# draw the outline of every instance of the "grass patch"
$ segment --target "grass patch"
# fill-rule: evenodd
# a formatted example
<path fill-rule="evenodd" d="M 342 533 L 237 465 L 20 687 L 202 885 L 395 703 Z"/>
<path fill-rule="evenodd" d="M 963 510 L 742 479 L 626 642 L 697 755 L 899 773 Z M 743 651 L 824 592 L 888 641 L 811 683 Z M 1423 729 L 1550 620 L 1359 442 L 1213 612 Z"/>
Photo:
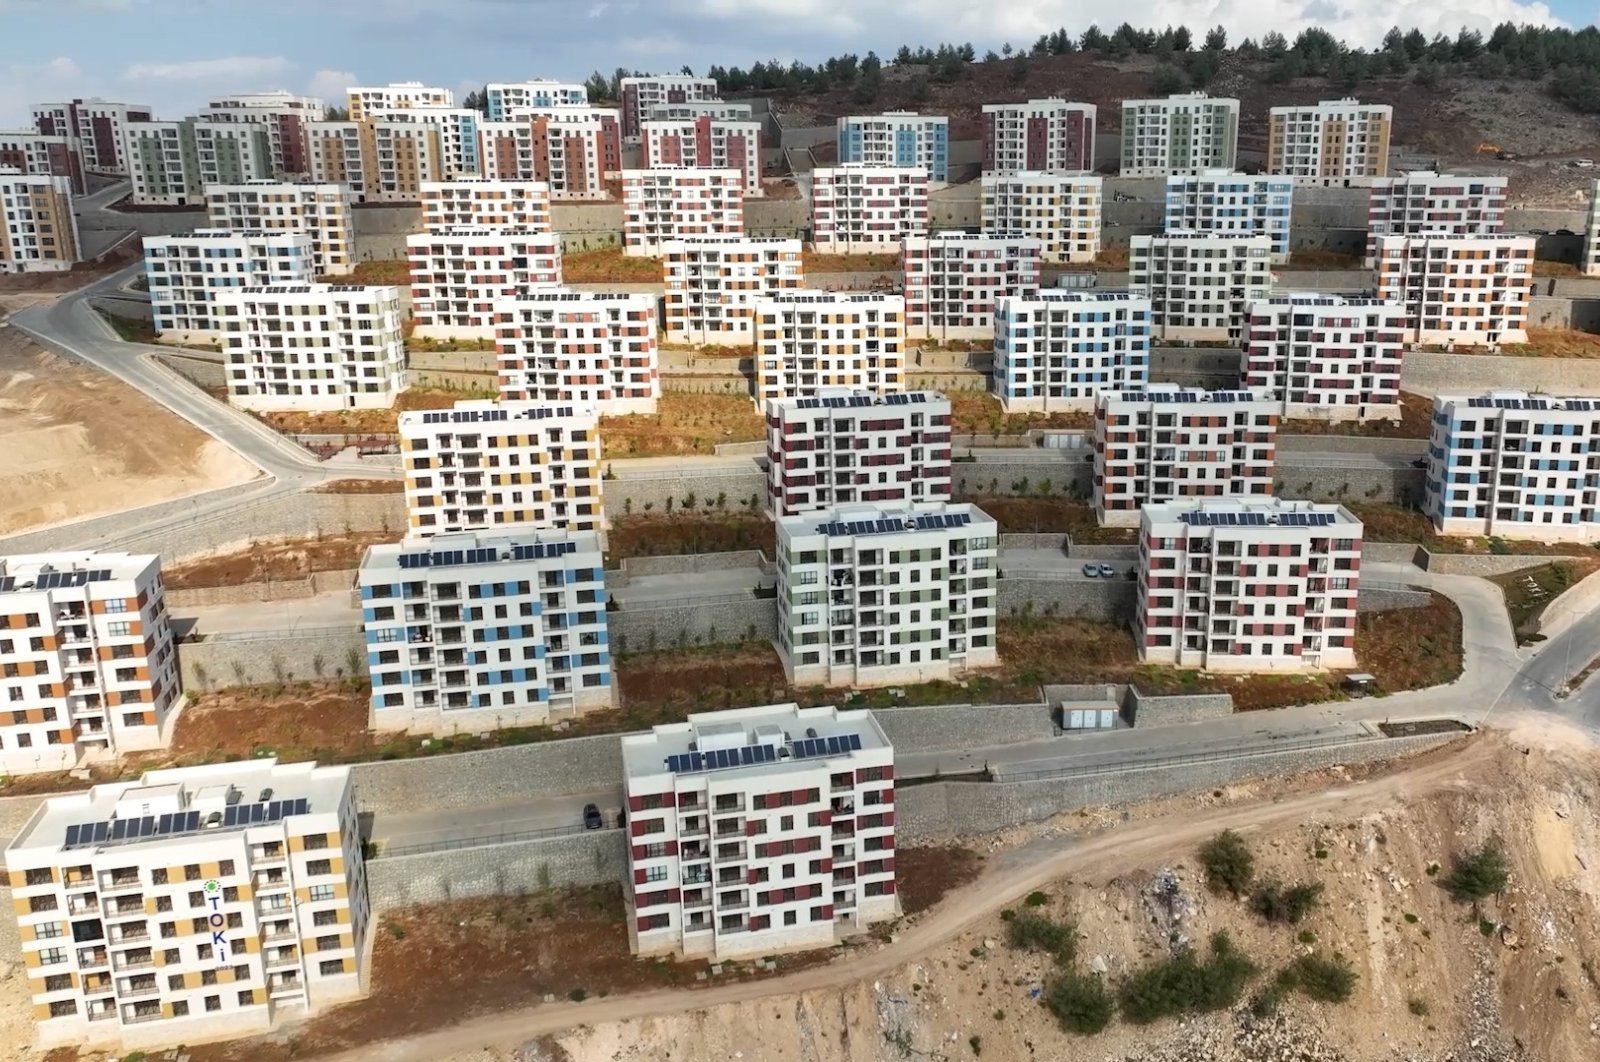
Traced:
<path fill-rule="evenodd" d="M 1361 613 L 1358 617 L 1355 638 L 1355 650 L 1358 667 L 1374 675 L 1379 691 L 1386 692 L 1425 688 L 1455 681 L 1463 671 L 1462 616 L 1454 602 L 1438 592 L 1431 592 L 1432 602 L 1423 608 Z"/>
<path fill-rule="evenodd" d="M 357 263 L 352 273 L 347 276 L 323 278 L 331 283 L 351 283 L 375 285 L 389 285 L 410 286 L 409 259 L 393 259 L 389 260 L 364 261 Z"/>
<path fill-rule="evenodd" d="M 1006 413 L 999 399 L 991 393 L 980 391 L 952 391 L 947 394 L 952 406 L 952 444 L 959 449 L 964 437 L 975 434 L 992 435 L 1019 435 L 1033 429 L 1087 430 L 1093 428 L 1093 414 L 1088 412 L 1045 412 Z"/>
<path fill-rule="evenodd" d="M 775 548 L 775 524 L 758 510 L 752 511 L 721 495 L 702 499 L 691 494 L 677 500 L 670 512 L 636 514 L 615 519 L 608 538 L 607 567 L 614 567 L 627 557 L 710 553 L 757 549 L 772 558 Z M 710 512 L 697 508 L 704 502 Z"/>
<path fill-rule="evenodd" d="M 562 254 L 562 275 L 564 283 L 663 283 L 663 268 L 660 258 L 625 256 L 619 246 Z"/>
<path fill-rule="evenodd" d="M 1600 562 L 1587 558 L 1579 560 L 1553 563 L 1510 572 L 1490 579 L 1502 589 L 1507 612 L 1515 635 L 1520 643 L 1537 634 L 1542 616 L 1548 605 L 1565 590 L 1600 566 Z"/>
<path fill-rule="evenodd" d="M 894 273 L 903 270 L 903 261 L 900 253 L 892 252 L 857 254 L 846 255 L 804 250 L 802 254 L 802 267 L 807 275 L 815 273 L 884 272 Z"/>
<path fill-rule="evenodd" d="M 1004 483 L 994 476 L 982 481 L 961 474 L 972 465 L 955 465 L 955 493 L 962 499 L 977 505 L 996 520 L 1002 533 L 1057 533 L 1070 535 L 1076 544 L 1134 544 L 1137 540 L 1137 528 L 1102 527 L 1097 524 L 1092 507 L 1088 502 L 1063 494 L 1062 485 L 1048 480 L 1030 482 L 1024 477 Z M 1015 491 L 1027 492 L 1030 496 L 1022 497 L 993 493 L 1008 486 Z"/>
<path fill-rule="evenodd" d="M 663 393 L 658 400 L 657 413 L 602 417 L 599 424 L 604 457 L 614 459 L 702 454 L 713 455 L 717 444 L 764 441 L 766 437 L 765 421 L 741 386 L 737 393 L 715 394 Z"/>
<path fill-rule="evenodd" d="M 1312 418 L 1286 419 L 1279 424 L 1279 435 L 1314 435 L 1430 439 L 1433 404 L 1431 399 L 1407 392 L 1400 392 L 1400 416 L 1396 419 L 1353 421 L 1337 421 Z"/>
<path fill-rule="evenodd" d="M 121 340 L 125 342 L 153 345 L 159 343 L 159 334 L 151 321 L 123 317 L 96 308 L 96 313 L 113 329 Z"/>
<path fill-rule="evenodd" d="M 1600 335 L 1576 330 L 1527 328 L 1528 342 L 1521 344 L 1508 344 L 1501 347 L 1500 354 L 1511 356 L 1550 358 L 1591 359 L 1600 358 Z"/>

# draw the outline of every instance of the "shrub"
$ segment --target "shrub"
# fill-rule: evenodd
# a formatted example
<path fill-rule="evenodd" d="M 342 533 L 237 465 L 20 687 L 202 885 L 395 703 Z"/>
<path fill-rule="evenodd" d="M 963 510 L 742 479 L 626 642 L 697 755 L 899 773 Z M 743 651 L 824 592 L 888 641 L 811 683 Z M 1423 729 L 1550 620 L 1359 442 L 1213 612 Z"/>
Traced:
<path fill-rule="evenodd" d="M 1251 906 L 1257 915 L 1271 923 L 1298 924 L 1318 903 L 1324 888 L 1322 884 L 1303 882 L 1286 888 L 1275 880 L 1269 880 L 1256 887 L 1251 898 Z"/>
<path fill-rule="evenodd" d="M 1457 902 L 1476 901 L 1502 892 L 1509 881 L 1510 867 L 1499 839 L 1491 839 L 1478 849 L 1456 858 L 1451 872 L 1442 881 L 1443 886 Z"/>
<path fill-rule="evenodd" d="M 1277 983 L 1286 990 L 1294 990 L 1313 1000 L 1324 1002 L 1345 1002 L 1351 997 L 1358 979 L 1357 971 L 1344 957 L 1336 954 L 1332 958 L 1314 954 L 1299 957 L 1281 972 Z"/>
<path fill-rule="evenodd" d="M 1300 943 L 1307 945 L 1315 944 L 1316 936 L 1314 932 L 1309 929 L 1301 930 L 1297 937 Z"/>
<path fill-rule="evenodd" d="M 1424 1017 L 1428 1015 L 1430 1011 L 1429 1005 L 1426 1000 L 1417 997 L 1413 997 L 1408 1000 L 1408 1009 L 1411 1014 L 1420 1017 Z"/>
<path fill-rule="evenodd" d="M 1008 922 L 1008 942 L 1015 949 L 1036 949 L 1053 955 L 1059 963 L 1066 964 L 1071 962 L 1075 955 L 1076 924 L 1070 922 L 1058 923 L 1047 917 L 1024 911 L 1018 913 Z"/>
<path fill-rule="evenodd" d="M 1049 899 L 1047 894 L 1041 891 L 1032 891 L 1025 899 L 1024 903 L 1026 907 L 1035 908 L 1044 906 L 1048 903 Z"/>
<path fill-rule="evenodd" d="M 578 987 L 572 989 L 569 993 L 569 997 L 573 1002 L 582 1003 L 587 997 L 587 993 L 584 988 Z"/>
<path fill-rule="evenodd" d="M 1226 932 L 1218 932 L 1211 938 L 1208 959 L 1202 965 L 1191 950 L 1138 972 L 1119 987 L 1119 1003 L 1124 1019 L 1137 1024 L 1144 1024 L 1180 1014 L 1213 1011 L 1233 1006 L 1241 998 L 1245 986 L 1257 971 L 1256 965 L 1234 947 Z"/>
<path fill-rule="evenodd" d="M 1237 897 L 1243 894 L 1250 884 L 1254 867 L 1253 855 L 1243 838 L 1231 830 L 1226 830 L 1203 844 L 1199 851 L 1199 859 L 1205 871 L 1208 886 L 1216 893 L 1228 892 Z"/>
<path fill-rule="evenodd" d="M 1115 1005 L 1111 994 L 1096 975 L 1067 971 L 1057 978 L 1048 986 L 1043 999 L 1044 1004 L 1056 1018 L 1064 1030 L 1081 1035 L 1093 1035 L 1105 1029 L 1114 1015 Z"/>

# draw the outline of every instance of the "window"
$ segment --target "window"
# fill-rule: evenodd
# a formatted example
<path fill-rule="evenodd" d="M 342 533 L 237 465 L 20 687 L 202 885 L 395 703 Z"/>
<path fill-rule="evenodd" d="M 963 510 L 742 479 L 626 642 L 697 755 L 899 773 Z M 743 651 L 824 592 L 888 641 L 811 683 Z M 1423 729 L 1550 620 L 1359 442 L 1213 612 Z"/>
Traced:
<path fill-rule="evenodd" d="M 184 986 L 184 978 L 182 974 L 169 975 L 167 982 L 169 991 L 176 991 L 181 990 Z"/>
<path fill-rule="evenodd" d="M 168 882 L 168 871 L 164 868 L 159 868 L 152 871 L 152 884 L 157 885 L 166 885 Z"/>
<path fill-rule="evenodd" d="M 61 991 L 73 988 L 71 974 L 57 974 L 45 977 L 45 992 Z"/>
<path fill-rule="evenodd" d="M 309 890 L 308 899 L 311 901 L 321 901 L 330 900 L 335 898 L 334 887 L 331 885 L 312 886 Z"/>
<path fill-rule="evenodd" d="M 49 867 L 40 869 L 30 869 L 25 872 L 25 885 L 32 886 L 44 885 L 53 883 L 53 872 Z"/>
<path fill-rule="evenodd" d="M 316 938 L 316 950 L 322 951 L 338 949 L 341 945 L 340 937 L 336 935 L 330 935 Z"/>
<path fill-rule="evenodd" d="M 201 983 L 208 986 L 217 984 L 217 972 L 214 970 L 204 970 L 201 974 Z M 202 954 L 201 958 L 209 958 L 209 954 Z M 203 948 L 203 952 L 207 950 Z"/>
<path fill-rule="evenodd" d="M 318 911 L 314 915 L 314 926 L 330 926 L 338 924 L 338 912 L 333 910 Z"/>
<path fill-rule="evenodd" d="M 313 876 L 331 874 L 331 861 L 324 859 L 318 860 L 313 860 L 307 863 L 307 873 Z"/>
<path fill-rule="evenodd" d="M 201 871 L 199 865 L 195 864 L 189 864 L 184 867 L 184 877 L 186 881 L 198 880 L 201 876 Z"/>
<path fill-rule="evenodd" d="M 323 975 L 335 975 L 345 973 L 344 962 L 342 959 L 323 960 L 319 965 L 319 972 Z"/>
<path fill-rule="evenodd" d="M 234 874 L 235 870 L 235 865 L 233 860 L 222 860 L 219 864 L 219 876 L 230 876 Z"/>
<path fill-rule="evenodd" d="M 232 967 L 232 976 L 235 981 L 243 981 L 247 979 L 249 975 L 249 970 L 248 966 L 241 965 Z"/>
<path fill-rule="evenodd" d="M 49 1006 L 51 1018 L 60 1017 L 77 1015 L 77 1002 L 73 999 L 50 1002 Z"/>
<path fill-rule="evenodd" d="M 207 1012 L 221 1011 L 220 996 L 216 995 L 210 995 L 205 998 L 205 1008 Z"/>
<path fill-rule="evenodd" d="M 38 896 L 29 898 L 29 911 L 36 913 L 56 910 L 58 905 L 56 897 L 52 895 Z"/>
<path fill-rule="evenodd" d="M 65 950 L 60 948 L 52 948 L 39 951 L 39 961 L 41 966 L 58 964 L 66 961 L 67 955 Z"/>
<path fill-rule="evenodd" d="M 177 1000 L 172 1003 L 172 1012 L 174 1017 L 182 1017 L 189 1015 L 189 1003 L 185 1000 Z"/>
<path fill-rule="evenodd" d="M 120 636 L 128 636 L 131 632 L 131 624 L 127 622 L 113 622 L 108 624 L 108 634 L 113 637 Z"/>
<path fill-rule="evenodd" d="M 238 1001 L 241 1006 L 249 1006 L 254 1004 L 254 994 L 252 990 L 246 989 L 238 993 Z"/>
<path fill-rule="evenodd" d="M 190 907 L 201 907 L 205 906 L 204 892 L 197 890 L 189 892 L 188 897 Z"/>

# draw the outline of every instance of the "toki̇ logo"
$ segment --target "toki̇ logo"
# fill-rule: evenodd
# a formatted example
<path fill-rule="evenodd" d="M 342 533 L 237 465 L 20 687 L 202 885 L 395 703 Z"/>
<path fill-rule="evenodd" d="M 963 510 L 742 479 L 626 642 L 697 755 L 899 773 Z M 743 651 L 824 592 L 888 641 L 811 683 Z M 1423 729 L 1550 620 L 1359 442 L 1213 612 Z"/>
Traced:
<path fill-rule="evenodd" d="M 205 881 L 204 890 L 210 910 L 208 922 L 212 932 L 212 944 L 217 962 L 220 967 L 229 965 L 229 945 L 222 932 L 226 925 L 226 918 L 220 911 L 219 906 L 223 898 L 221 885 L 216 879 Z"/>

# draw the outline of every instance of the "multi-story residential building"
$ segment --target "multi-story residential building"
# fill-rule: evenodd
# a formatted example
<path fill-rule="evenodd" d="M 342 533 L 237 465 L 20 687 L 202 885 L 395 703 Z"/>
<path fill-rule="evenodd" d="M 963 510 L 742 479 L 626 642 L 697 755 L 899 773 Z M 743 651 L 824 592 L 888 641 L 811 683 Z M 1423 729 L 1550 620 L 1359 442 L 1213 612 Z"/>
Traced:
<path fill-rule="evenodd" d="M 1290 251 L 1290 225 L 1294 186 L 1291 178 L 1284 176 L 1250 175 L 1219 169 L 1209 169 L 1196 174 L 1169 176 L 1166 183 L 1165 230 L 1171 232 L 1187 230 L 1219 235 L 1265 235 L 1270 237 L 1273 261 L 1287 262 Z"/>
<path fill-rule="evenodd" d="M 949 181 L 949 118 L 941 115 L 923 115 L 907 111 L 891 111 L 876 115 L 844 116 L 837 118 L 837 159 L 842 166 L 854 163 L 872 167 L 897 168 L 919 168 L 926 171 L 931 182 L 942 185 Z"/>
<path fill-rule="evenodd" d="M 210 102 L 199 113 L 200 119 L 260 125 L 267 129 L 273 174 L 302 174 L 309 171 L 307 130 L 309 123 L 322 121 L 327 113 L 323 100 L 314 97 L 298 96 L 282 90 L 231 95 Z"/>
<path fill-rule="evenodd" d="M 1139 582 L 1133 632 L 1144 661 L 1216 672 L 1306 671 L 1354 667 L 1363 524 L 1342 506 L 1276 499 L 1178 501 L 1146 507 L 1140 517 Z"/>
<path fill-rule="evenodd" d="M 893 748 L 871 712 L 789 704 L 691 714 L 686 722 L 660 725 L 622 739 L 629 850 L 627 898 L 630 944 L 639 955 L 671 953 L 724 960 L 810 947 L 825 947 L 899 913 L 894 864 Z"/>
<path fill-rule="evenodd" d="M 846 387 L 821 387 L 807 397 L 771 398 L 766 403 L 769 505 L 776 518 L 864 502 L 900 505 L 951 500 L 951 405 L 947 396 L 931 391 L 880 393 Z"/>
<path fill-rule="evenodd" d="M 1151 300 L 1116 290 L 1068 291 L 1047 288 L 1029 296 L 1002 295 L 996 299 L 994 330 L 994 388 L 1007 412 L 1089 411 L 1105 393 L 1142 390 L 1149 381 Z"/>
<path fill-rule="evenodd" d="M 1363 104 L 1353 98 L 1320 101 L 1317 105 L 1287 105 L 1270 108 L 1267 173 L 1289 176 L 1298 184 L 1350 187 L 1364 185 L 1387 174 L 1393 107 L 1385 104 Z"/>
<path fill-rule="evenodd" d="M 634 142 L 642 135 L 642 123 L 648 116 L 650 109 L 655 106 L 719 100 L 719 88 L 715 80 L 684 74 L 638 75 L 620 79 L 622 136 Z"/>
<path fill-rule="evenodd" d="M 593 531 L 505 529 L 435 536 L 369 547 L 358 574 L 373 693 L 370 724 L 373 729 L 448 734 L 554 722 L 613 704 L 613 672 L 608 640 L 606 591 L 600 537 Z"/>
<path fill-rule="evenodd" d="M 605 182 L 619 175 L 621 170 L 621 137 L 617 110 L 583 106 L 533 114 L 528 120 L 528 154 L 532 164 L 532 172 L 518 175 L 549 183 L 553 199 L 594 200 L 607 198 Z M 519 140 L 512 143 L 520 153 L 521 145 Z"/>
<path fill-rule="evenodd" d="M 506 180 L 482 178 L 464 178 L 456 180 L 423 182 L 421 193 L 424 231 L 432 232 L 451 226 L 465 225 L 485 228 L 514 227 L 543 232 L 551 231 L 550 190 L 546 183 L 528 180 Z"/>
<path fill-rule="evenodd" d="M 165 746 L 171 735 L 170 720 L 182 701 L 178 666 L 157 556 L 86 550 L 0 557 L 0 609 L 7 619 L 0 631 L 0 687 L 5 693 L 6 710 L 0 714 L 0 769 L 8 775 L 69 770 L 86 757 L 102 757 Z"/>
<path fill-rule="evenodd" d="M 486 117 L 491 121 L 504 121 L 535 110 L 545 110 L 558 107 L 588 105 L 588 92 L 583 84 L 563 83 L 548 79 L 538 79 L 523 82 L 503 83 L 489 83 L 486 87 Z"/>
<path fill-rule="evenodd" d="M 702 115 L 695 118 L 673 120 L 653 119 L 642 122 L 643 154 L 645 167 L 687 166 L 705 169 L 734 169 L 740 173 L 745 196 L 760 196 L 764 194 L 761 177 L 761 123 L 747 119 L 728 119 Z"/>
<path fill-rule="evenodd" d="M 1533 291 L 1534 237 L 1495 234 L 1475 236 L 1431 235 L 1380 237 L 1377 246 L 1377 297 L 1403 305 L 1407 327 L 1407 339 L 1419 343 L 1494 347 L 1525 342 L 1529 299 Z"/>
<path fill-rule="evenodd" d="M 370 909 L 350 768 L 264 759 L 147 771 L 137 781 L 102 783 L 82 792 L 47 798 L 5 852 L 40 1046 L 64 1045 L 116 1050 L 249 1035 L 363 995 L 361 973 Z"/>
<path fill-rule="evenodd" d="M 192 120 L 198 179 L 202 187 L 208 184 L 240 184 L 256 179 L 271 179 L 274 173 L 271 140 L 265 124 L 201 120 Z"/>
<path fill-rule="evenodd" d="M 395 111 L 426 107 L 454 108 L 454 93 L 448 89 L 428 86 L 416 81 L 391 83 L 387 85 L 367 87 L 354 86 L 347 88 L 347 116 L 350 121 L 358 122 L 367 118 Z"/>
<path fill-rule="evenodd" d="M 369 183 L 375 175 L 375 169 L 369 168 L 363 149 L 363 124 L 349 121 L 322 121 L 308 123 L 307 131 L 309 175 L 312 182 L 342 184 L 349 188 L 356 201 L 366 201 Z"/>
<path fill-rule="evenodd" d="M 660 257 L 665 242 L 701 237 L 743 235 L 744 176 L 736 169 L 696 169 L 682 164 L 623 171 L 622 185 L 624 213 L 623 248 L 624 255 Z"/>
<path fill-rule="evenodd" d="M 447 175 L 441 131 L 437 125 L 400 114 L 359 123 L 366 202 L 414 202 L 420 200 L 423 183 L 445 179 Z"/>
<path fill-rule="evenodd" d="M 1186 231 L 1172 231 L 1156 235 L 1134 235 L 1130 241 L 1130 292 L 1151 300 L 1153 338 L 1178 341 L 1231 341 L 1240 337 L 1248 305 L 1270 295 L 1272 240 L 1266 236 L 1228 236 Z"/>
<path fill-rule="evenodd" d="M 1470 235 L 1488 235 L 1503 232 L 1508 176 L 1457 176 L 1424 170 L 1374 181 L 1369 198 L 1366 263 L 1369 268 L 1376 265 L 1378 240 L 1385 236 L 1429 234 Z"/>
<path fill-rule="evenodd" d="M 723 346 L 750 343 L 756 334 L 755 309 L 757 301 L 803 285 L 802 245 L 799 240 L 721 236 L 672 241 L 662 246 L 665 292 L 662 337 L 669 341 Z"/>
<path fill-rule="evenodd" d="M 703 116 L 717 120 L 750 121 L 753 110 L 751 103 L 713 99 L 702 99 L 670 103 L 661 103 L 650 105 L 644 114 L 643 121 L 692 121 Z"/>
<path fill-rule="evenodd" d="M 411 309 L 416 335 L 429 338 L 493 338 L 498 302 L 530 288 L 560 286 L 562 279 L 559 237 L 523 227 L 448 226 L 437 231 L 410 235 L 406 239 L 411 278 Z"/>
<path fill-rule="evenodd" d="M 660 393 L 656 297 L 649 293 L 602 293 L 561 290 L 530 290 L 501 301 L 497 309 L 496 337 L 498 356 L 499 390 L 501 399 L 537 402 L 568 402 L 594 408 L 600 415 L 655 414 Z"/>
<path fill-rule="evenodd" d="M 1042 261 L 1054 263 L 1093 263 L 1100 253 L 1102 213 L 1102 178 L 1096 175 L 1024 172 L 982 176 L 981 230 L 986 234 L 1017 233 L 1038 239 L 1042 247 Z"/>
<path fill-rule="evenodd" d="M 818 251 L 830 253 L 882 253 L 896 250 L 908 236 L 925 236 L 929 230 L 929 177 L 926 169 L 919 167 L 897 168 L 852 164 L 813 169 L 811 183 L 812 217 L 812 241 Z"/>
<path fill-rule="evenodd" d="M 1096 405 L 1094 436 L 1094 505 L 1099 523 L 1109 526 L 1138 526 L 1140 507 L 1156 503 L 1196 498 L 1269 496 L 1273 492 L 1280 403 L 1267 392 L 1186 390 L 1171 384 L 1158 384 L 1142 390 L 1101 395 Z"/>
<path fill-rule="evenodd" d="M 201 203 L 203 194 L 193 118 L 180 121 L 143 121 L 127 123 L 123 128 L 124 145 L 120 154 L 121 164 L 130 178 L 132 202 L 139 205 L 180 206 Z"/>
<path fill-rule="evenodd" d="M 1275 294 L 1250 306 L 1243 342 L 1244 387 L 1272 392 L 1280 400 L 1283 417 L 1334 420 L 1393 419 L 1400 415 L 1400 370 L 1406 320 L 1403 306 L 1372 298 L 1316 293 Z"/>
<path fill-rule="evenodd" d="M 796 288 L 758 299 L 755 305 L 755 397 L 759 407 L 772 400 L 814 396 L 826 388 L 844 387 L 882 395 L 905 390 L 905 301 L 904 296 L 862 292 L 829 292 Z"/>
<path fill-rule="evenodd" d="M 1027 172 L 1080 173 L 1095 170 L 1095 139 L 1097 127 L 1097 106 L 1048 97 L 1013 103 L 984 104 L 983 109 L 983 173 L 988 174 L 1010 174 Z"/>
<path fill-rule="evenodd" d="M 71 177 L 29 174 L 11 167 L 0 166 L 0 273 L 53 272 L 69 270 L 82 257 L 77 224 L 72 205 L 72 182 Z"/>
<path fill-rule="evenodd" d="M 352 204 L 352 194 L 346 185 L 257 180 L 242 184 L 208 185 L 204 188 L 209 223 L 212 228 L 245 231 L 279 230 L 305 232 L 311 236 L 316 272 L 322 276 L 346 275 L 354 271 Z"/>
<path fill-rule="evenodd" d="M 0 166 L 13 168 L 24 174 L 65 177 L 69 179 L 74 195 L 85 192 L 84 173 L 75 138 L 64 135 L 48 135 L 32 129 L 0 130 Z"/>
<path fill-rule="evenodd" d="M 778 609 L 778 651 L 791 684 L 837 687 L 872 687 L 897 683 L 952 679 L 965 670 L 996 664 L 995 631 L 998 524 L 974 505 L 944 502 L 915 505 L 849 505 L 777 519 Z"/>
<path fill-rule="evenodd" d="M 219 342 L 221 324 L 213 310 L 216 295 L 237 288 L 313 282 L 317 274 L 312 238 L 308 233 L 264 230 L 234 231 L 219 229 L 199 229 L 187 234 L 144 238 L 145 265 L 155 330 L 177 342 Z"/>
<path fill-rule="evenodd" d="M 1591 186 L 1584 241 L 1580 262 L 1580 267 L 1584 275 L 1591 276 L 1600 275 L 1600 179 L 1596 179 Z M 3 154 L 4 140 L 5 134 L 0 133 L 0 154 Z"/>
<path fill-rule="evenodd" d="M 1028 297 L 1038 293 L 1042 244 L 1037 238 L 1016 233 L 974 234 L 955 232 L 943 232 L 927 237 L 907 237 L 904 243 L 904 282 L 906 333 L 910 338 L 962 339 L 992 338 L 996 298 L 1005 295 Z"/>
<path fill-rule="evenodd" d="M 147 105 L 123 103 L 92 98 L 75 100 L 65 103 L 36 104 L 31 108 L 35 125 L 42 134 L 73 137 L 85 169 L 90 172 L 119 174 L 128 172 L 123 153 L 125 128 L 128 123 L 152 121 L 152 109 Z"/>
<path fill-rule="evenodd" d="M 1215 167 L 1230 170 L 1236 167 L 1239 114 L 1239 100 L 1231 98 L 1212 98 L 1201 92 L 1169 95 L 1166 99 L 1130 99 L 1122 101 L 1120 172 L 1122 177 L 1152 177 L 1201 172 Z"/>
<path fill-rule="evenodd" d="M 439 155 L 436 179 L 449 180 L 482 176 L 481 155 L 482 142 L 481 133 L 482 115 L 475 109 L 430 107 L 390 113 L 390 121 L 408 120 L 437 130 Z"/>
<path fill-rule="evenodd" d="M 229 401 L 236 406 L 256 410 L 328 410 L 389 408 L 403 387 L 405 360 L 400 291 L 398 287 L 296 283 L 219 290 L 212 302 L 212 318 L 219 329 L 226 357 Z"/>

